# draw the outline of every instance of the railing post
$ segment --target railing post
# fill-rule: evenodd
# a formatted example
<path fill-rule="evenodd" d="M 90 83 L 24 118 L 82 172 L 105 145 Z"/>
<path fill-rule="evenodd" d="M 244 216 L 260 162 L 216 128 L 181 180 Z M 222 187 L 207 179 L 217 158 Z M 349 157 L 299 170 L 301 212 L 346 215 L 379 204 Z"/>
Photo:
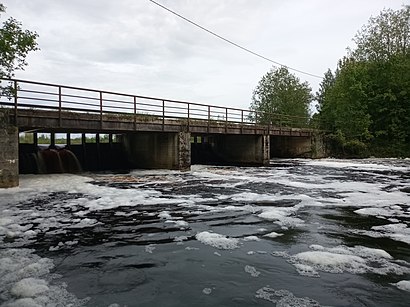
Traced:
<path fill-rule="evenodd" d="M 166 101 L 162 100 L 162 131 L 166 130 L 165 129 L 164 124 L 165 126 L 165 102 Z"/>
<path fill-rule="evenodd" d="M 17 122 L 18 114 L 17 116 L 18 102 L 18 87 L 17 80 L 14 80 L 14 105 L 15 111 L 14 109 L 15 113 L 14 111 L 15 119 L 15 124 L 17 127 Z"/>
<path fill-rule="evenodd" d="M 188 131 L 186 132 L 189 132 L 190 128 L 190 105 L 188 102 L 187 107 L 187 129 Z"/>
<path fill-rule="evenodd" d="M 58 88 L 58 94 L 59 109 L 58 107 L 59 111 L 59 126 L 61 129 L 62 123 L 62 116 L 61 112 L 62 104 L 62 90 L 60 85 Z"/>
<path fill-rule="evenodd" d="M 212 106 L 208 105 L 208 121 L 207 125 L 208 124 L 207 131 L 209 134 L 210 130 L 210 126 L 211 112 L 211 107 Z"/>
<path fill-rule="evenodd" d="M 99 92 L 100 96 L 99 98 L 100 102 L 100 127 L 102 130 L 103 124 L 103 95 L 102 91 Z"/>
<path fill-rule="evenodd" d="M 243 127 L 244 117 L 243 119 L 244 115 L 244 110 L 241 110 L 241 134 L 243 134 Z"/>
<path fill-rule="evenodd" d="M 255 111 L 255 116 L 254 129 L 254 133 L 257 134 L 257 121 L 258 113 L 259 112 Z"/>
<path fill-rule="evenodd" d="M 136 104 L 137 100 L 135 95 L 133 98 L 134 108 L 134 130 L 136 130 L 137 126 L 137 108 Z"/>
<path fill-rule="evenodd" d="M 225 133 L 227 133 L 228 119 L 228 108 L 225 108 Z"/>

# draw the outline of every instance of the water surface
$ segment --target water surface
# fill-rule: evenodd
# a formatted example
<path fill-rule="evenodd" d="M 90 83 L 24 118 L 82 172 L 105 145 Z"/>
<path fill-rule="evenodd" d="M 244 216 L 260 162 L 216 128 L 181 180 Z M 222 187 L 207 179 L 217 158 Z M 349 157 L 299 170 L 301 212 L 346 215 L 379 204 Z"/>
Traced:
<path fill-rule="evenodd" d="M 195 166 L 187 173 L 168 171 L 133 171 L 129 174 L 35 175 L 22 175 L 20 188 L 1 190 L 0 221 L 0 306 L 191 306 L 407 306 L 410 299 L 410 160 L 329 160 L 272 160 L 270 167 L 254 168 Z"/>

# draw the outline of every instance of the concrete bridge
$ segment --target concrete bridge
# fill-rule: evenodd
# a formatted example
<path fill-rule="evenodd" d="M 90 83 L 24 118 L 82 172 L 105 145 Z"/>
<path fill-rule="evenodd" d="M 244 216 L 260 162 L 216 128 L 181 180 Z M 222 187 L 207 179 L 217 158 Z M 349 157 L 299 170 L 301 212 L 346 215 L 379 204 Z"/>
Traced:
<path fill-rule="evenodd" d="M 85 134 L 95 134 L 95 145 L 98 158 L 106 151 L 113 148 L 112 143 L 115 135 L 117 145 L 124 154 L 120 159 L 126 159 L 129 167 L 138 168 L 157 168 L 189 170 L 192 162 L 212 163 L 218 160 L 221 164 L 248 165 L 268 165 L 271 157 L 319 157 L 323 155 L 322 145 L 315 130 L 309 128 L 308 119 L 274 114 L 269 114 L 270 123 L 262 123 L 260 119 L 267 115 L 254 111 L 195 103 L 82 88 L 14 79 L 15 80 L 2 80 L 3 93 L 0 102 L 0 187 L 10 187 L 18 185 L 19 165 L 19 155 L 25 150 L 38 151 L 37 140 L 39 134 L 50 133 L 52 148 L 55 144 L 55 133 L 66 133 L 66 146 L 75 152 L 75 145 L 70 143 L 71 135 L 79 133 L 82 137 L 81 143 L 83 155 L 86 147 Z M 33 144 L 19 144 L 19 136 L 20 132 L 33 133 Z M 108 147 L 99 143 L 100 134 L 109 135 Z M 87 161 L 83 156 L 83 164 L 87 167 Z M 208 155 L 214 156 L 207 160 Z"/>

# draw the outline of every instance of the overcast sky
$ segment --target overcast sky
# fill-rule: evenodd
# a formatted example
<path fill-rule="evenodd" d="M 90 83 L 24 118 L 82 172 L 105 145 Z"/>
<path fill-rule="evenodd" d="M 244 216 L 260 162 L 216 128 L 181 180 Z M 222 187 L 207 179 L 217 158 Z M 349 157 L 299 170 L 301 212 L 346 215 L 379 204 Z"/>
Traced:
<path fill-rule="evenodd" d="M 0 0 L 7 8 L 7 13 L 1 19 L 12 16 L 23 23 L 23 27 L 37 32 L 40 51 L 30 54 L 26 70 L 16 74 L 17 78 L 143 95 L 243 108 L 249 107 L 253 90 L 262 76 L 273 67 L 271 63 L 251 55 L 216 38 L 184 21 L 146 0 Z M 354 45 L 352 39 L 357 31 L 373 16 L 378 15 L 383 8 L 399 9 L 404 4 L 410 4 L 410 0 L 345 0 L 341 1 L 319 0 L 155 0 L 160 3 L 222 36 L 276 61 L 297 69 L 321 76 L 328 68 L 335 69 L 338 60 L 346 54 L 346 47 Z M 308 81 L 315 92 L 318 88 L 319 79 L 295 73 L 303 81 Z"/>

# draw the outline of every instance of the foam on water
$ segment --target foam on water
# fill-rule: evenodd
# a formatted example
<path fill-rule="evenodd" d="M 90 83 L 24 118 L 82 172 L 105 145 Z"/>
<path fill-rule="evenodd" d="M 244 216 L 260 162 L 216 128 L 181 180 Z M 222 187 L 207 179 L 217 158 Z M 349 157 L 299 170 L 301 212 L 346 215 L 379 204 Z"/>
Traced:
<path fill-rule="evenodd" d="M 261 239 L 256 236 L 247 236 L 242 239 L 245 241 L 261 241 L 259 240 Z"/>
<path fill-rule="evenodd" d="M 14 306 L 84 306 L 89 299 L 84 299 L 80 300 L 66 290 L 66 285 L 58 282 L 57 276 L 50 273 L 54 266 L 52 260 L 47 258 L 42 258 L 36 255 L 33 250 L 25 249 L 9 249 L 7 250 L 0 250 L 0 297 L 5 303 L 1 305 L 5 307 Z"/>
<path fill-rule="evenodd" d="M 278 290 L 268 287 L 270 286 L 265 286 L 265 287 L 258 289 L 255 296 L 256 298 L 265 300 L 273 303 L 277 306 L 284 307 L 320 307 L 321 305 L 316 301 L 310 298 L 306 297 L 297 297 L 291 292 L 287 290 Z"/>
<path fill-rule="evenodd" d="M 394 274 L 401 275 L 410 273 L 410 264 L 401 261 L 399 265 L 392 258 L 392 256 L 383 250 L 370 248 L 362 246 L 349 247 L 345 246 L 340 246 L 328 248 L 318 245 L 311 245 L 309 251 L 302 252 L 291 255 L 286 252 L 273 252 L 272 255 L 285 258 L 291 264 L 296 268 L 297 272 L 301 275 L 313 277 L 319 277 L 319 272 L 340 273 L 348 272 L 354 274 L 373 273 L 381 275 Z"/>
<path fill-rule="evenodd" d="M 283 236 L 283 234 L 275 232 L 271 232 L 266 234 L 265 233 L 264 237 L 273 238 L 280 237 L 278 236 Z"/>
<path fill-rule="evenodd" d="M 333 168 L 348 168 L 362 170 L 366 170 L 375 171 L 373 170 L 382 171 L 408 171 L 410 168 L 407 166 L 394 166 L 390 164 L 385 164 L 392 161 L 392 159 L 382 159 L 372 160 L 372 163 L 368 163 L 369 160 L 355 160 L 333 159 L 321 159 L 317 160 L 298 160 L 307 165 L 326 167 Z"/>
<path fill-rule="evenodd" d="M 258 277 L 261 273 L 258 271 L 257 271 L 255 267 L 248 265 L 247 264 L 244 268 L 245 272 L 249 273 L 252 277 Z"/>
<path fill-rule="evenodd" d="M 197 240 L 204 244 L 211 246 L 218 249 L 235 249 L 239 247 L 239 240 L 235 238 L 229 238 L 224 235 L 215 233 L 207 232 L 209 231 L 205 231 L 199 233 L 195 236 Z"/>
<path fill-rule="evenodd" d="M 364 235 L 375 238 L 389 238 L 393 240 L 402 242 L 410 245 L 410 228 L 404 223 L 397 223 L 399 222 L 397 219 L 396 223 L 376 226 L 371 226 L 371 230 L 367 230 L 353 229 L 349 231 L 356 234 Z M 393 219 L 388 219 L 391 220 Z"/>
<path fill-rule="evenodd" d="M 400 289 L 401 290 L 410 292 L 410 280 L 404 280 L 400 281 L 396 283 L 392 283 L 392 285 L 393 285 Z"/>

